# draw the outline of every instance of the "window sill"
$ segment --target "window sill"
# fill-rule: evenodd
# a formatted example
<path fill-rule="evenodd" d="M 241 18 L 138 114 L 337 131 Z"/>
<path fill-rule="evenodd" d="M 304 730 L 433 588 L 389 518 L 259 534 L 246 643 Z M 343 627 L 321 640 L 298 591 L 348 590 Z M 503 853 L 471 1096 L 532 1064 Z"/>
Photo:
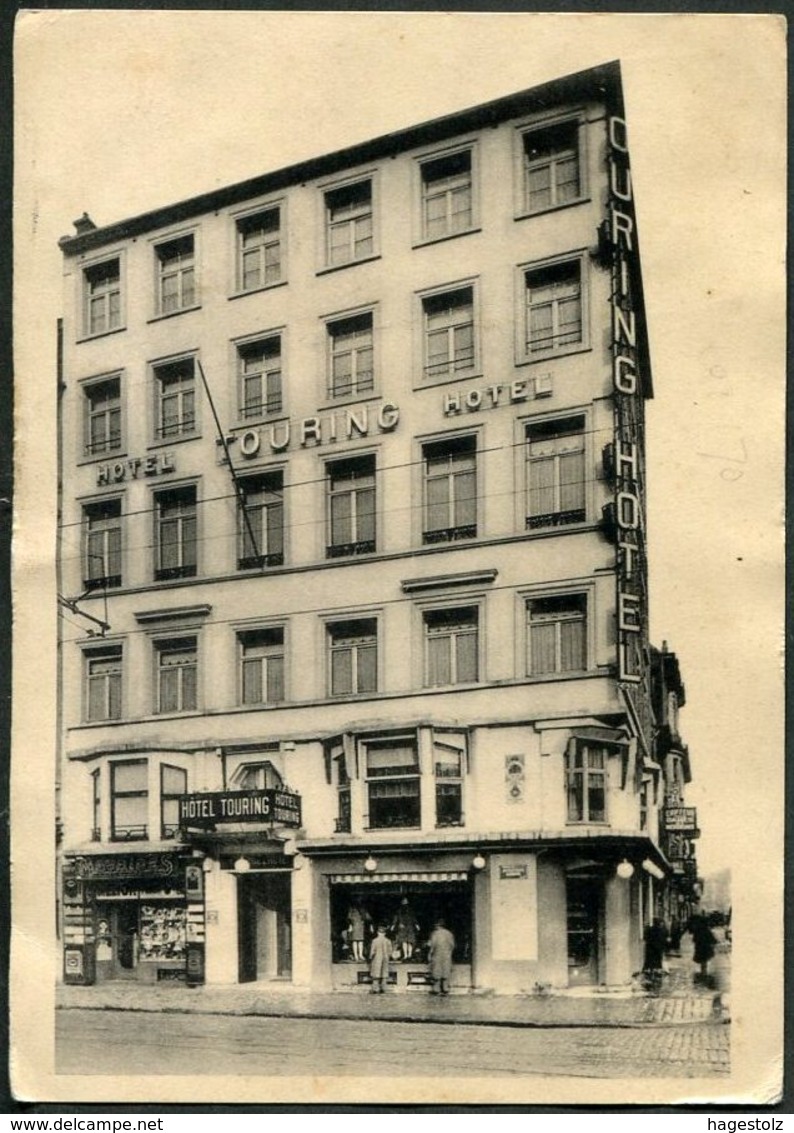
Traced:
<path fill-rule="evenodd" d="M 565 822 L 566 827 L 586 828 L 595 827 L 604 829 L 611 827 L 611 823 L 605 820 L 570 820 L 570 819 Z"/>
<path fill-rule="evenodd" d="M 126 459 L 128 455 L 128 448 L 125 446 L 99 454 L 84 454 L 78 457 L 76 463 L 78 467 L 104 463 L 108 464 L 117 462 Z"/>
<path fill-rule="evenodd" d="M 363 827 L 363 833 L 391 833 L 395 831 L 421 831 L 422 827 L 420 823 L 415 825 L 395 826 L 372 827 L 368 826 Z"/>
<path fill-rule="evenodd" d="M 169 447 L 175 445 L 201 439 L 203 434 L 199 431 L 180 434 L 161 439 L 156 439 L 149 442 L 146 447 L 147 451 L 151 449 L 160 449 Z"/>
<path fill-rule="evenodd" d="M 239 416 L 237 422 L 229 427 L 232 433 L 238 431 L 245 431 L 265 425 L 271 425 L 290 420 L 289 414 L 283 406 L 279 409 L 266 412 L 248 417 Z"/>
<path fill-rule="evenodd" d="M 250 295 L 258 294 L 264 291 L 271 291 L 285 286 L 289 281 L 285 278 L 272 283 L 267 283 L 254 288 L 240 289 L 233 292 L 227 297 L 230 301 Z"/>
<path fill-rule="evenodd" d="M 368 263 L 381 259 L 381 254 L 377 252 L 362 258 L 352 259 L 341 264 L 327 265 L 317 270 L 315 274 L 319 276 L 347 269 L 361 264 Z"/>
<path fill-rule="evenodd" d="M 341 395 L 337 397 L 330 397 L 318 404 L 318 412 L 326 412 L 360 403 L 371 402 L 381 400 L 383 395 L 379 389 L 375 388 L 358 393 Z"/>
<path fill-rule="evenodd" d="M 438 236 L 424 237 L 411 245 L 414 249 L 445 242 L 472 234 L 479 233 L 482 231 L 481 225 L 477 224 L 457 232 L 448 233 Z"/>
<path fill-rule="evenodd" d="M 423 375 L 421 379 L 418 383 L 414 382 L 412 388 L 415 392 L 424 389 L 434 389 L 440 386 L 456 383 L 460 383 L 474 379 L 482 379 L 483 375 L 482 367 L 479 364 L 470 368 L 463 370 L 457 372 L 451 376 L 446 375 L 437 377 L 427 377 Z"/>
<path fill-rule="evenodd" d="M 584 195 L 569 201 L 549 205 L 542 208 L 534 209 L 529 209 L 523 208 L 515 213 L 514 220 L 518 221 L 528 219 L 553 213 L 578 206 L 583 204 L 590 203 L 592 198 L 588 195 Z"/>
<path fill-rule="evenodd" d="M 83 334 L 75 339 L 76 344 L 82 344 L 123 332 L 127 330 L 126 324 L 120 326 L 89 334 Z"/>
<path fill-rule="evenodd" d="M 546 363 L 551 360 L 572 355 L 589 352 L 593 349 L 589 342 L 580 342 L 563 347 L 550 349 L 530 355 L 523 353 L 516 357 L 515 366 L 521 366 L 530 365 L 536 363 Z"/>
<path fill-rule="evenodd" d="M 201 304 L 194 304 L 190 306 L 181 308 L 175 311 L 157 314 L 147 320 L 147 325 L 176 317 L 180 315 L 201 309 Z"/>

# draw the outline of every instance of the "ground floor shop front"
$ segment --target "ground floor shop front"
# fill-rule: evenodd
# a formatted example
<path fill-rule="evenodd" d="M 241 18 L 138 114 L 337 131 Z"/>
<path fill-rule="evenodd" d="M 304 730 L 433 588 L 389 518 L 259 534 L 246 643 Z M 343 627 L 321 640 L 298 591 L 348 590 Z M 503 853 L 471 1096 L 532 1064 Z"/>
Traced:
<path fill-rule="evenodd" d="M 430 937 L 439 921 L 454 935 L 452 990 L 526 994 L 573 987 L 626 986 L 642 965 L 643 931 L 659 906 L 664 889 L 646 868 L 648 845 L 562 845 L 434 847 L 336 852 L 329 847 L 285 853 L 283 843 L 253 844 L 244 853 L 200 853 L 186 845 L 167 854 L 117 854 L 65 860 L 63 896 L 64 979 L 85 984 L 116 979 L 156 984 L 179 982 L 224 985 L 269 981 L 315 991 L 365 989 L 370 982 L 369 953 L 376 931 L 382 926 L 392 945 L 387 986 L 405 992 L 427 990 Z"/>

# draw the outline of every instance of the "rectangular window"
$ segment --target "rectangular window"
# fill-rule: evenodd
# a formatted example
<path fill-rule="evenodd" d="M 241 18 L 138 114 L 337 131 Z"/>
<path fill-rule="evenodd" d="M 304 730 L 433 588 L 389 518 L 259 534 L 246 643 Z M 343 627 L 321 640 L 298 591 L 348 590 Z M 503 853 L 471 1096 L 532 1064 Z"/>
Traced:
<path fill-rule="evenodd" d="M 336 461 L 328 465 L 328 543 L 325 556 L 330 558 L 371 553 L 376 550 L 376 535 L 375 456 L 371 455 Z"/>
<path fill-rule="evenodd" d="M 84 333 L 89 336 L 102 334 L 121 327 L 121 286 L 120 263 L 118 257 L 86 268 L 83 273 L 84 287 Z"/>
<path fill-rule="evenodd" d="M 639 827 L 641 831 L 647 830 L 648 826 L 648 782 L 643 782 L 640 788 L 639 797 Z"/>
<path fill-rule="evenodd" d="M 427 611 L 424 616 L 426 655 L 425 674 L 425 687 L 434 687 L 478 681 L 478 618 L 479 612 L 477 607 L 458 608 Z"/>
<path fill-rule="evenodd" d="M 243 765 L 235 775 L 234 780 L 234 789 L 249 790 L 281 789 L 284 785 L 281 774 L 273 765 L 271 761 L 267 760 L 260 763 L 254 763 Z"/>
<path fill-rule="evenodd" d="M 377 620 L 368 618 L 335 623 L 328 626 L 330 690 L 330 696 L 341 696 L 371 693 L 377 691 Z"/>
<path fill-rule="evenodd" d="M 155 579 L 162 580 L 196 576 L 197 571 L 197 536 L 196 487 L 192 485 L 162 491 L 155 493 Z"/>
<path fill-rule="evenodd" d="M 586 618 L 587 600 L 585 595 L 577 594 L 532 599 L 527 603 L 528 619 L 528 672 L 532 675 L 550 674 L 585 670 L 587 666 Z"/>
<path fill-rule="evenodd" d="M 155 249 L 158 284 L 158 314 L 164 315 L 174 313 L 194 306 L 197 300 L 194 239 L 193 235 L 188 235 L 157 245 Z"/>
<path fill-rule="evenodd" d="M 239 633 L 241 671 L 240 676 L 241 703 L 245 705 L 257 705 L 279 703 L 285 699 L 285 660 L 284 631 L 281 626 L 247 631 Z"/>
<path fill-rule="evenodd" d="M 585 496 L 585 473 L 584 416 L 527 425 L 526 440 L 528 511 L 526 526 L 530 529 L 582 522 L 586 519 Z"/>
<path fill-rule="evenodd" d="M 111 778 L 111 840 L 146 840 L 148 836 L 148 765 L 145 759 L 112 763 L 110 768 Z"/>
<path fill-rule="evenodd" d="M 84 385 L 84 412 L 83 447 L 85 456 L 92 456 L 110 453 L 121 449 L 122 444 L 121 429 L 121 413 L 120 378 L 117 376 Z"/>
<path fill-rule="evenodd" d="M 567 813 L 569 822 L 604 822 L 606 818 L 606 749 L 591 746 L 577 741 L 573 743 L 566 756 L 566 773 Z"/>
<path fill-rule="evenodd" d="M 122 582 L 122 527 L 120 498 L 95 502 L 83 506 L 84 539 L 83 585 L 85 590 L 119 587 Z"/>
<path fill-rule="evenodd" d="M 101 825 L 101 770 L 98 768 L 91 773 L 92 789 L 92 829 L 91 840 L 96 842 L 101 841 L 102 834 Z"/>
<path fill-rule="evenodd" d="M 426 380 L 436 380 L 450 377 L 473 368 L 475 362 L 474 304 L 472 287 L 465 287 L 452 291 L 424 297 L 422 303 L 424 326 L 424 372 Z"/>
<path fill-rule="evenodd" d="M 196 637 L 184 637 L 156 643 L 157 673 L 156 713 L 168 713 L 195 710 L 197 706 L 197 667 L 198 663 L 197 642 Z"/>
<path fill-rule="evenodd" d="M 329 266 L 341 265 L 371 256 L 374 251 L 373 204 L 372 182 L 368 179 L 325 192 L 326 230 L 326 261 Z"/>
<path fill-rule="evenodd" d="M 420 783 L 418 753 L 416 740 L 412 737 L 389 740 L 370 741 L 365 744 L 367 785 L 369 813 L 368 823 L 370 829 L 417 828 L 421 826 Z"/>
<path fill-rule="evenodd" d="M 421 176 L 423 239 L 431 239 L 454 235 L 470 229 L 473 223 L 472 155 L 470 149 L 460 152 L 423 161 L 420 168 Z"/>
<path fill-rule="evenodd" d="M 457 748 L 442 743 L 436 742 L 434 746 L 434 765 L 436 808 L 436 825 L 440 827 L 458 825 L 463 823 L 462 795 L 463 777 L 463 752 Z"/>
<path fill-rule="evenodd" d="M 239 218 L 236 223 L 238 244 L 238 288 L 243 291 L 255 290 L 281 282 L 283 257 L 281 225 L 281 209 L 275 205 L 254 215 Z"/>
<path fill-rule="evenodd" d="M 156 438 L 176 438 L 193 434 L 196 429 L 196 395 L 195 364 L 193 357 L 154 367 L 154 374 L 156 405 Z"/>
<path fill-rule="evenodd" d="M 163 763 L 160 768 L 161 829 L 161 836 L 163 840 L 176 839 L 179 834 L 179 799 L 187 793 L 187 786 L 188 776 L 185 770 Z"/>
<path fill-rule="evenodd" d="M 328 397 L 333 398 L 353 396 L 374 390 L 373 316 L 370 311 L 356 316 L 333 321 L 327 324 L 329 350 L 328 371 Z"/>
<path fill-rule="evenodd" d="M 93 722 L 120 719 L 122 714 L 122 646 L 113 646 L 105 649 L 86 652 L 85 659 L 87 688 L 86 693 L 86 720 Z"/>
<path fill-rule="evenodd" d="M 283 408 L 281 342 L 280 335 L 273 335 L 264 340 L 237 346 L 238 360 L 241 416 L 246 419 L 257 418 L 281 412 Z"/>
<path fill-rule="evenodd" d="M 583 330 L 581 280 L 581 265 L 578 259 L 527 271 L 524 275 L 526 308 L 526 352 L 528 357 L 554 352 L 583 342 Z"/>
<path fill-rule="evenodd" d="M 242 507 L 238 507 L 238 569 L 257 567 L 282 565 L 284 561 L 284 505 L 283 474 L 280 470 L 240 479 L 240 484 L 244 500 L 244 514 Z"/>
<path fill-rule="evenodd" d="M 424 520 L 423 543 L 430 544 L 475 537 L 477 528 L 476 436 L 466 436 L 425 444 L 423 448 L 424 480 Z"/>
<path fill-rule="evenodd" d="M 349 833 L 351 829 L 351 789 L 344 748 L 342 744 L 336 744 L 331 747 L 330 754 L 331 765 L 334 770 L 334 780 L 337 791 L 337 815 L 335 821 L 335 833 Z"/>
<path fill-rule="evenodd" d="M 581 196 L 578 124 L 575 120 L 565 123 L 526 132 L 522 137 L 523 142 L 525 211 L 532 212 L 568 203 Z"/>

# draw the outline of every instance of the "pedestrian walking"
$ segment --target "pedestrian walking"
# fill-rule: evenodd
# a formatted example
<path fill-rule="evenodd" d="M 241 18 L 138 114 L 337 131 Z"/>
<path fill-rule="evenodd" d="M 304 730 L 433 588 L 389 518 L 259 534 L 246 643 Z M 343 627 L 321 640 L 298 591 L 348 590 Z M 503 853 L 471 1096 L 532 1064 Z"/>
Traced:
<path fill-rule="evenodd" d="M 391 927 L 394 937 L 395 948 L 399 950 L 400 958 L 404 961 L 411 961 L 416 943 L 418 925 L 415 915 L 407 897 L 403 897 L 394 918 Z"/>
<path fill-rule="evenodd" d="M 687 928 L 692 937 L 694 945 L 694 962 L 700 966 L 700 972 L 695 974 L 695 979 L 705 983 L 708 979 L 708 966 L 715 953 L 716 947 L 716 940 L 704 912 L 700 912 L 692 915 L 688 923 Z"/>
<path fill-rule="evenodd" d="M 455 946 L 455 940 L 453 935 L 446 927 L 444 920 L 439 918 L 429 939 L 429 952 L 430 976 L 432 983 L 431 994 L 447 995 L 449 991 L 449 981 L 451 977 L 452 959 Z"/>
<path fill-rule="evenodd" d="M 667 943 L 667 933 L 662 918 L 655 917 L 652 923 L 646 926 L 644 937 L 645 948 L 643 969 L 645 972 L 662 971 L 665 963 L 663 959 Z"/>
<path fill-rule="evenodd" d="M 392 949 L 392 943 L 386 934 L 386 927 L 380 924 L 370 946 L 370 973 L 372 981 L 371 993 L 384 993 L 384 979 L 387 978 Z"/>

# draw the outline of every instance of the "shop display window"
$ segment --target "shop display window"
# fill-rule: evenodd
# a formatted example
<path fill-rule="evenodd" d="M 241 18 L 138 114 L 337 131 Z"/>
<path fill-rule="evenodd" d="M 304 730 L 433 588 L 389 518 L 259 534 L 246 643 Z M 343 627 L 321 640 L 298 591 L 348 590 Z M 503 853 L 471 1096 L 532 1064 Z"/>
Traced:
<path fill-rule="evenodd" d="M 171 902 L 141 902 L 140 916 L 139 962 L 183 961 L 185 956 L 186 942 L 186 909 Z"/>

